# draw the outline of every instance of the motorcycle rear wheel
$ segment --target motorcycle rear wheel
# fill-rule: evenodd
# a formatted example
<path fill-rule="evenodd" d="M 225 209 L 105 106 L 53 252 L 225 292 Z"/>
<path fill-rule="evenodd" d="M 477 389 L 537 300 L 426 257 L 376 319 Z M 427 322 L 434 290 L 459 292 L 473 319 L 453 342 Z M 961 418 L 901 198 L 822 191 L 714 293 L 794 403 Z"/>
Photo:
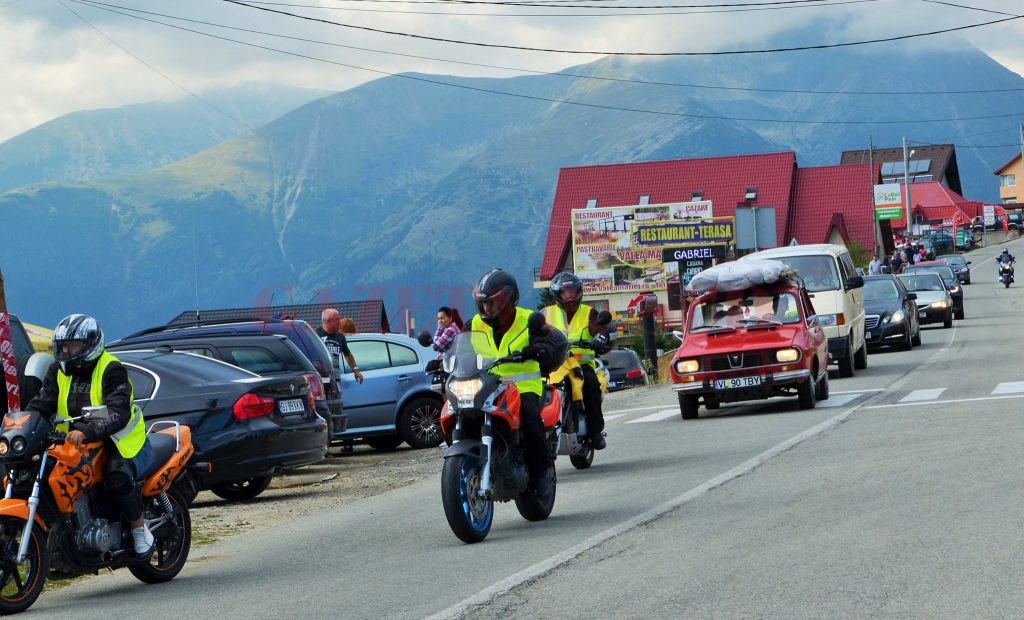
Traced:
<path fill-rule="evenodd" d="M 489 532 L 493 521 L 494 507 L 494 500 L 481 498 L 477 493 L 481 485 L 482 471 L 479 459 L 472 455 L 462 454 L 446 458 L 443 466 L 441 480 L 442 502 L 446 518 L 454 534 L 463 542 L 474 543 L 484 540 Z"/>
<path fill-rule="evenodd" d="M 574 454 L 570 455 L 570 463 L 577 469 L 582 470 L 590 468 L 593 462 L 595 452 L 594 448 L 588 445 L 586 451 L 580 454 Z"/>
<path fill-rule="evenodd" d="M 551 479 L 552 491 L 550 496 L 546 502 L 540 499 L 535 491 L 529 489 L 525 491 L 515 499 L 516 506 L 522 517 L 529 521 L 539 521 L 547 519 L 552 511 L 554 506 L 557 486 L 557 482 L 554 464 L 548 468 L 546 475 Z"/>
<path fill-rule="evenodd" d="M 49 556 L 46 552 L 45 535 L 36 523 L 30 530 L 30 539 L 25 563 L 16 565 L 16 558 L 24 527 L 26 521 L 13 517 L 0 517 L 0 614 L 8 614 L 19 613 L 29 608 L 35 601 L 43 589 L 48 571 Z"/>
<path fill-rule="evenodd" d="M 173 579 L 183 568 L 188 558 L 191 542 L 191 523 L 188 502 L 178 489 L 172 487 L 167 493 L 173 509 L 173 517 L 171 523 L 156 529 L 152 532 L 155 538 L 153 553 L 147 561 L 129 566 L 130 572 L 139 580 L 148 584 L 162 583 Z M 147 520 L 159 518 L 164 512 L 156 498 L 148 498 L 145 516 Z"/>

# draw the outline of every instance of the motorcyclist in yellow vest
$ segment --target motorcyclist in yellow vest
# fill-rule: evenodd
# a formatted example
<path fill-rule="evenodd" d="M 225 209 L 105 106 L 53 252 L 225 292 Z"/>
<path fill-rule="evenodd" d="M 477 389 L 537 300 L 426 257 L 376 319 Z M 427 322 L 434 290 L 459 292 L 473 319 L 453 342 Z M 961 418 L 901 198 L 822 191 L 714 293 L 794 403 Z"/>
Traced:
<path fill-rule="evenodd" d="M 119 360 L 105 350 L 103 333 L 95 319 L 87 315 L 73 314 L 63 319 L 54 330 L 52 343 L 55 360 L 46 374 L 41 391 L 26 407 L 50 418 L 58 415 L 63 418 L 81 416 L 83 407 L 106 405 L 109 415 L 106 420 L 76 421 L 70 429 L 66 423 L 57 425 L 56 430 L 67 431 L 65 442 L 78 445 L 89 442 L 106 441 L 109 456 L 104 479 L 108 494 L 117 504 L 132 529 L 134 552 L 140 556 L 146 556 L 152 551 L 154 538 L 144 524 L 144 509 L 141 487 L 137 479 L 147 466 L 151 453 L 141 409 L 134 405 L 132 386 L 126 370 Z"/>
<path fill-rule="evenodd" d="M 469 330 L 488 338 L 496 354 L 502 356 L 521 351 L 524 359 L 522 363 L 500 365 L 495 369 L 496 373 L 513 381 L 520 393 L 520 415 L 526 463 L 529 473 L 529 486 L 542 498 L 549 496 L 553 490 L 550 480 L 545 474 L 553 463 L 540 414 L 542 388 L 542 372 L 549 372 L 559 367 L 565 359 L 567 347 L 566 339 L 562 333 L 545 325 L 531 333 L 528 323 L 531 311 L 518 307 L 519 291 L 516 280 L 508 273 L 500 269 L 492 269 L 483 275 L 474 288 L 473 295 L 478 313 L 469 323 Z"/>
<path fill-rule="evenodd" d="M 570 348 L 570 354 L 578 354 L 584 380 L 583 399 L 588 432 L 593 448 L 601 451 L 607 445 L 603 434 L 604 426 L 601 387 L 595 371 L 596 365 L 593 355 L 607 352 L 608 348 L 607 326 L 597 324 L 598 312 L 590 306 L 582 303 L 583 285 L 579 278 L 571 272 L 563 272 L 556 275 L 549 286 L 549 290 L 556 303 L 543 309 L 548 324 L 566 333 L 570 343 L 580 340 L 593 340 L 597 346 L 595 350 L 583 348 Z"/>

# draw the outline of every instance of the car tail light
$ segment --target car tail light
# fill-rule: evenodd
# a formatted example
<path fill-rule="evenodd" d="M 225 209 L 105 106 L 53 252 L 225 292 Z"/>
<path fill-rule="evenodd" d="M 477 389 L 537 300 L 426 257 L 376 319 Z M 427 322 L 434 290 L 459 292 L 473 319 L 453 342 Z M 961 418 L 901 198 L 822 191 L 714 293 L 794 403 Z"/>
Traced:
<path fill-rule="evenodd" d="M 309 384 L 309 392 L 314 400 L 326 400 L 326 396 L 323 384 L 319 375 L 310 373 L 304 375 Z"/>
<path fill-rule="evenodd" d="M 262 396 L 251 392 L 245 394 L 236 401 L 233 407 L 233 415 L 238 420 L 242 420 L 263 417 L 271 414 L 274 410 L 276 402 L 273 398 Z"/>
<path fill-rule="evenodd" d="M 626 372 L 625 378 L 629 379 L 643 379 L 643 370 L 639 369 L 633 369 Z"/>

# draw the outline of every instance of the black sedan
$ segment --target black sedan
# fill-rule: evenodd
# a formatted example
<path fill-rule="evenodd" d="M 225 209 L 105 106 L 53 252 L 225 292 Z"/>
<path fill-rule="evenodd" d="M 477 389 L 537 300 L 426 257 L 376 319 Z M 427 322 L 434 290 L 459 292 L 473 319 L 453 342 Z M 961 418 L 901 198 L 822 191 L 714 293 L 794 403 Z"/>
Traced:
<path fill-rule="evenodd" d="M 608 391 L 615 391 L 631 387 L 648 385 L 648 376 L 638 355 L 632 349 L 615 349 L 601 356 L 601 360 L 609 372 Z"/>
<path fill-rule="evenodd" d="M 938 261 L 925 261 L 905 268 L 903 274 L 926 273 L 937 273 L 941 278 L 952 299 L 954 319 L 963 320 L 965 315 L 964 306 L 964 296 L 963 289 L 958 278 L 954 273 L 952 267 L 944 262 Z"/>
<path fill-rule="evenodd" d="M 117 357 L 125 364 L 132 382 L 135 400 L 142 409 L 148 426 L 161 422 L 177 422 L 190 427 L 197 461 L 211 463 L 210 472 L 199 472 L 197 491 L 207 489 L 227 500 L 249 500 L 268 488 L 272 475 L 284 469 L 315 463 L 325 459 L 327 424 L 317 413 L 307 380 L 300 374 L 289 377 L 262 377 L 226 363 L 198 355 L 159 349 L 117 352 Z"/>
<path fill-rule="evenodd" d="M 965 259 L 962 255 L 956 254 L 947 254 L 936 257 L 938 261 L 944 262 L 951 267 L 958 279 L 961 283 L 967 285 L 971 283 L 971 274 L 970 267 L 971 261 Z"/>
<path fill-rule="evenodd" d="M 865 309 L 866 342 L 869 348 L 879 348 L 885 346 L 896 346 L 905 351 L 921 344 L 921 331 L 918 319 L 917 294 L 908 291 L 901 280 L 891 275 L 864 276 L 863 296 Z"/>

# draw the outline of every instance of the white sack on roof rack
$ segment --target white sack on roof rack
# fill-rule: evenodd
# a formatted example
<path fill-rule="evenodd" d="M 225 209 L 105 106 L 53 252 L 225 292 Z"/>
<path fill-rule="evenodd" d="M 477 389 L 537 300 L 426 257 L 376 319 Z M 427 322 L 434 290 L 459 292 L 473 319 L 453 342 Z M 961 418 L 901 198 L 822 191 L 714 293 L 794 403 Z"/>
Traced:
<path fill-rule="evenodd" d="M 743 290 L 751 287 L 772 284 L 778 281 L 796 277 L 797 273 L 782 262 L 775 260 L 752 259 L 725 263 L 708 268 L 694 276 L 689 284 L 689 288 L 698 293 L 702 293 L 713 290 L 724 291 L 732 291 Z"/>

